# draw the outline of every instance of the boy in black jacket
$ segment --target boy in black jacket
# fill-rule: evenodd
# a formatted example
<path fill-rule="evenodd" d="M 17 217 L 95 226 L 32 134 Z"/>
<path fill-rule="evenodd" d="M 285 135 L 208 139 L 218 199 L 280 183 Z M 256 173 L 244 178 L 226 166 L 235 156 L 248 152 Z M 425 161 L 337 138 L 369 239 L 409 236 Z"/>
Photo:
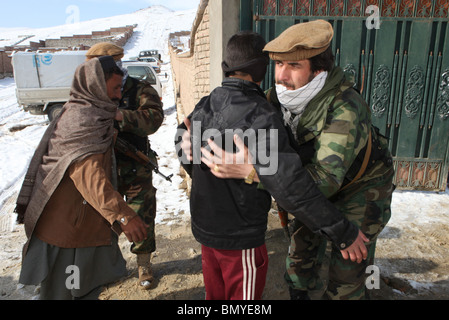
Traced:
<path fill-rule="evenodd" d="M 194 164 L 191 173 L 192 180 L 191 201 L 192 231 L 195 237 L 202 245 L 202 264 L 207 299 L 216 300 L 256 300 L 261 299 L 268 267 L 268 257 L 264 239 L 267 226 L 267 214 L 271 206 L 271 195 L 251 181 L 228 179 L 218 179 L 212 175 L 208 167 L 200 164 Z M 192 137 L 193 145 L 199 147 L 199 142 L 204 146 L 210 136 L 206 130 L 211 133 L 215 141 L 233 141 L 233 134 L 222 134 L 225 130 L 238 129 L 248 130 L 252 124 L 245 120 L 264 115 L 268 110 L 259 106 L 262 104 L 268 106 L 263 92 L 257 83 L 262 82 L 270 58 L 261 51 L 265 45 L 263 38 L 254 33 L 240 33 L 231 38 L 227 47 L 227 56 L 222 65 L 227 77 L 220 88 L 215 89 L 211 94 L 200 101 L 189 118 L 192 122 L 195 133 Z"/>
<path fill-rule="evenodd" d="M 327 200 L 317 188 L 313 180 L 302 166 L 298 155 L 290 145 L 289 137 L 277 110 L 269 104 L 259 85 L 264 77 L 269 60 L 263 49 L 266 43 L 261 36 L 252 32 L 242 32 L 231 37 L 227 46 L 225 60 L 222 65 L 226 78 L 222 84 L 199 102 L 188 118 L 192 124 L 191 133 L 193 152 L 193 162 L 186 163 L 185 158 L 180 157 L 183 166 L 192 178 L 191 199 L 190 203 L 192 231 L 197 241 L 202 244 L 202 255 L 203 273 L 206 291 L 206 299 L 237 300 L 261 299 L 268 266 L 268 258 L 264 239 L 267 226 L 267 215 L 271 205 L 271 194 L 280 205 L 313 230 L 330 238 L 338 245 L 350 246 L 357 237 L 358 229 L 347 220 Z M 237 132 L 246 137 L 245 144 L 250 152 L 253 169 L 246 179 L 220 179 L 214 176 L 208 166 L 201 162 L 200 146 L 206 147 L 210 138 L 223 149 L 236 148 L 232 141 Z M 220 164 L 216 162 L 212 170 L 220 171 Z M 254 183 L 254 179 L 259 179 L 263 185 Z"/>

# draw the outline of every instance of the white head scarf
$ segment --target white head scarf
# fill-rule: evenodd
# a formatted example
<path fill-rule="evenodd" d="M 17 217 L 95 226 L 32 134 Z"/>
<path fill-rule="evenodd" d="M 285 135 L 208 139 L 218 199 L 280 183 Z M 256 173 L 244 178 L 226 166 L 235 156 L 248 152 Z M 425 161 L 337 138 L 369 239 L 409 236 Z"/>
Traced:
<path fill-rule="evenodd" d="M 284 117 L 284 121 L 286 125 L 289 125 L 296 137 L 296 128 L 299 122 L 300 117 L 304 112 L 308 104 L 323 88 L 329 72 L 324 71 L 320 73 L 310 82 L 301 88 L 294 90 L 289 90 L 283 85 L 276 84 L 276 91 L 279 101 L 281 104 Z"/>

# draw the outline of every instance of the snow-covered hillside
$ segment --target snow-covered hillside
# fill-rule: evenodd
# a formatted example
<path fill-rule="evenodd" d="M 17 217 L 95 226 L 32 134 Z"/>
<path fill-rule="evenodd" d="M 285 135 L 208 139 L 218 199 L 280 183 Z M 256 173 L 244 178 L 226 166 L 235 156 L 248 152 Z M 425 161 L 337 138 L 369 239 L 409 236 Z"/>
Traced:
<path fill-rule="evenodd" d="M 47 28 L 38 29 L 20 28 L 0 28 L 0 47 L 17 44 L 26 45 L 32 41 L 37 42 L 48 39 L 57 39 L 63 36 L 68 36 L 84 34 L 89 34 L 93 31 L 103 31 L 111 28 L 137 24 L 133 38 L 128 43 L 125 48 L 128 57 L 136 56 L 140 49 L 159 49 L 163 50 L 163 54 L 168 54 L 167 48 L 168 34 L 172 32 L 190 30 L 197 10 L 179 11 L 173 11 L 162 6 L 154 6 L 152 7 L 140 10 L 134 13 L 87 21 L 73 24 L 69 24 Z"/>

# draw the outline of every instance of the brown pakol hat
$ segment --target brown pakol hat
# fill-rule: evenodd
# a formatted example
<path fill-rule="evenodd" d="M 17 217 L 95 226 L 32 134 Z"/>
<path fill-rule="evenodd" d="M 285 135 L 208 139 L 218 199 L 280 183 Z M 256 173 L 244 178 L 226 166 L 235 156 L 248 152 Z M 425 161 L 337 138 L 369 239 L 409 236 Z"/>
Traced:
<path fill-rule="evenodd" d="M 107 56 L 111 56 L 113 57 L 115 61 L 117 61 L 121 60 L 124 56 L 124 49 L 112 43 L 104 42 L 100 43 L 98 43 L 91 47 L 86 54 L 87 59 L 91 59 L 96 57 Z"/>
<path fill-rule="evenodd" d="M 269 53 L 271 60 L 288 61 L 297 61 L 311 58 L 325 51 L 330 45 L 334 32 L 331 24 L 324 20 L 316 20 L 314 21 L 297 24 L 290 27 L 283 32 L 275 39 L 270 42 L 265 46 L 264 51 L 270 52 Z"/>

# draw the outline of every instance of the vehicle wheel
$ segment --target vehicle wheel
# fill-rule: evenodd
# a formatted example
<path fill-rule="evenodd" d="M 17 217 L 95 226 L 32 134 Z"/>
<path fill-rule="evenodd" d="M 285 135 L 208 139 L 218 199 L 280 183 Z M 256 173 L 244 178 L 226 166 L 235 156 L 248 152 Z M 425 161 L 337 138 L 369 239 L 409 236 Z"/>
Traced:
<path fill-rule="evenodd" d="M 50 122 L 52 121 L 58 116 L 62 109 L 63 105 L 61 104 L 56 104 L 49 107 L 48 106 L 47 112 L 48 120 L 49 118 Z"/>

